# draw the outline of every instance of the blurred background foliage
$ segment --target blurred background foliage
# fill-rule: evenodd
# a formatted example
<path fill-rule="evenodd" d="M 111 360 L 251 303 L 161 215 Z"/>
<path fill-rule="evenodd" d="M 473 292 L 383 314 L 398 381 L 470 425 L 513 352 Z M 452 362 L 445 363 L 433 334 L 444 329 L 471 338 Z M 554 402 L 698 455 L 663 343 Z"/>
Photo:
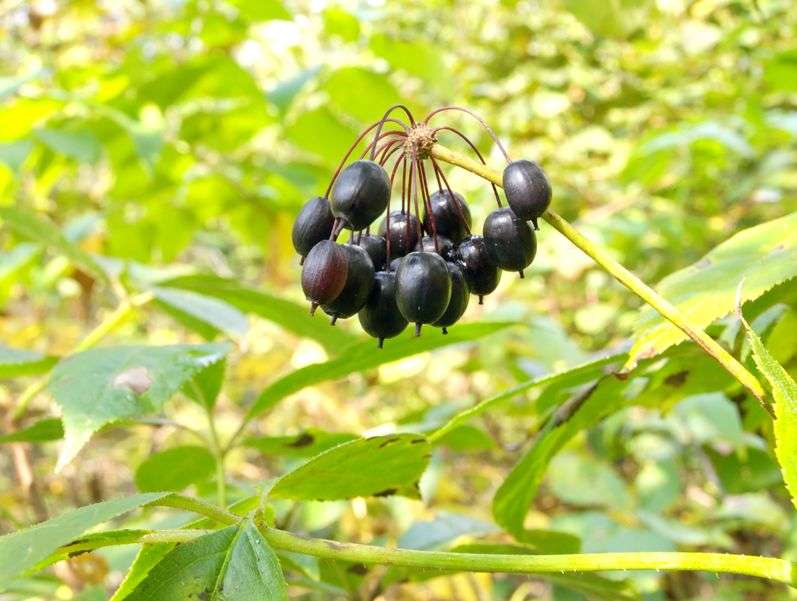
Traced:
<path fill-rule="evenodd" d="M 338 160 L 359 131 L 397 101 L 422 114 L 442 104 L 468 105 L 490 123 L 515 156 L 538 160 L 552 179 L 555 209 L 614 252 L 620 261 L 651 283 L 700 259 L 707 251 L 740 230 L 797 210 L 797 13 L 791 0 L 631 0 L 330 2 L 319 0 L 0 1 L 0 202 L 46 216 L 123 285 L 134 287 L 191 272 L 211 272 L 299 303 L 298 264 L 290 244 L 291 220 L 306 199 L 323 191 Z M 706 549 L 789 556 L 795 553 L 793 516 L 756 407 L 709 363 L 677 346 L 676 363 L 700 370 L 698 385 L 647 397 L 581 434 L 552 462 L 526 524 L 580 535 L 583 551 Z M 523 323 L 477 343 L 419 355 L 301 391 L 255 424 L 260 436 L 294 436 L 306 430 L 361 434 L 441 421 L 455 410 L 527 379 L 580 364 L 601 351 L 622 349 L 632 333 L 640 302 L 544 224 L 535 268 L 523 282 L 505 274 L 498 292 L 468 310 L 466 321 L 514 319 Z M 433 548 L 453 545 L 463 535 L 499 536 L 491 524 L 490 499 L 528 440 L 566 390 L 535 393 L 464 427 L 436 455 L 422 483 L 424 502 L 399 499 L 305 504 L 285 517 L 296 527 L 340 539 Z M 63 355 L 114 306 L 115 287 L 5 226 L 0 233 L 0 335 L 6 345 Z M 276 377 L 334 354 L 334 348 L 231 308 L 212 327 L 194 328 L 184 313 L 146 309 L 112 334 L 116 343 L 169 344 L 229 336 L 236 342 L 219 408 L 219 430 L 234 431 L 245 404 Z M 35 450 L 35 471 L 52 511 L 133 490 L 147 475 L 137 468 L 150 454 L 193 439 L 169 422 L 202 423 L 197 405 L 176 399 L 165 421 L 103 432 L 63 474 L 54 475 L 55 445 Z M 580 594 L 556 585 L 516 578 L 460 575 L 389 587 L 321 564 L 323 589 L 300 589 L 307 598 L 462 599 L 577 599 Z M 751 580 L 680 574 L 637 574 L 634 583 L 650 599 L 787 599 L 786 589 Z M 752 304 L 748 316 L 782 362 L 793 369 L 797 352 L 795 288 L 787 282 Z M 261 438 L 230 456 L 229 477 L 242 495 L 302 458 L 300 452 L 280 456 L 273 438 Z M 12 530 L 36 516 L 13 480 L 10 456 L 0 458 L 0 529 Z M 451 184 L 467 197 L 479 224 L 491 207 L 490 187 L 468 172 L 450 169 Z M 101 582 L 110 587 L 132 558 L 132 551 L 105 552 Z M 40 594 L 66 599 L 86 585 L 74 572 Z M 497 167 L 501 158 L 478 127 L 453 115 Z M 727 320 L 711 330 L 739 352 L 738 325 Z M 22 379 L 0 389 L 0 404 L 10 407 L 27 382 Z M 212 492 L 212 470 L 201 470 L 190 485 Z M 339 342 L 361 335 L 356 322 L 339 324 Z M 52 413 L 40 399 L 30 411 L 34 418 Z M 605 392 L 632 398 L 634 390 Z"/>

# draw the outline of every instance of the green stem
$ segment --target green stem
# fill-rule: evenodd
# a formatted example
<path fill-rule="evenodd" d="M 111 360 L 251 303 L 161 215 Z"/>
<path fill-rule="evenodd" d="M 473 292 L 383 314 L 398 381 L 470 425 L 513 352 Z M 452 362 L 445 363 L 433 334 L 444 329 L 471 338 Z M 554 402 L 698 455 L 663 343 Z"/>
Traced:
<path fill-rule="evenodd" d="M 124 301 L 73 348 L 72 353 L 78 353 L 91 348 L 133 314 L 137 308 L 148 303 L 153 297 L 152 293 L 146 292 Z M 21 394 L 11 415 L 12 421 L 17 421 L 24 415 L 30 402 L 46 387 L 49 381 L 49 373 L 30 385 Z"/>
<path fill-rule="evenodd" d="M 535 555 L 462 553 L 393 549 L 361 544 L 341 543 L 324 539 L 308 538 L 258 524 L 264 537 L 272 547 L 321 558 L 361 563 L 453 571 L 520 573 L 532 574 L 629 570 L 652 570 L 697 571 L 740 574 L 759 577 L 794 585 L 797 581 L 791 562 L 777 558 L 717 553 L 648 552 Z"/>
<path fill-rule="evenodd" d="M 684 333 L 725 368 L 728 372 L 757 398 L 768 412 L 772 413 L 770 405 L 765 399 L 765 392 L 759 380 L 712 338 L 703 331 L 692 326 L 680 310 L 644 283 L 641 279 L 612 258 L 608 250 L 586 238 L 564 219 L 549 209 L 543 216 L 546 221 L 592 259 L 619 282 L 643 300 Z M 432 155 L 441 160 L 463 168 L 497 185 L 502 186 L 502 174 L 472 159 L 452 151 L 436 143 L 432 149 Z"/>
<path fill-rule="evenodd" d="M 205 516 L 215 521 L 225 525 L 231 525 L 237 523 L 240 518 L 234 514 L 222 508 L 198 499 L 179 494 L 172 494 L 154 501 L 148 505 L 153 506 L 157 506 L 170 507 L 182 509 Z"/>

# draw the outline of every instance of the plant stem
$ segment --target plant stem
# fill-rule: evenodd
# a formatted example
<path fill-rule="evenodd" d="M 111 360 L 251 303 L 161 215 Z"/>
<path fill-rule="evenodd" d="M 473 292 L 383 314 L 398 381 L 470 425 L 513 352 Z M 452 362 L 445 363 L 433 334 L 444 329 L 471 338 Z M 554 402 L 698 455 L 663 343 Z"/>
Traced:
<path fill-rule="evenodd" d="M 170 507 L 182 509 L 205 516 L 215 521 L 225 525 L 231 525 L 237 523 L 240 518 L 234 514 L 222 508 L 206 502 L 199 499 L 179 494 L 172 494 L 152 502 L 148 506 L 157 506 Z"/>
<path fill-rule="evenodd" d="M 656 310 L 663 317 L 677 327 L 725 368 L 728 372 L 757 398 L 768 412 L 772 413 L 771 406 L 765 399 L 765 392 L 759 380 L 703 330 L 693 327 L 680 310 L 648 286 L 637 276 L 613 259 L 609 251 L 584 236 L 559 215 L 549 209 L 542 216 L 546 221 L 592 259 L 619 282 Z M 435 158 L 463 168 L 501 187 L 503 174 L 436 143 L 432 149 L 432 154 Z"/>
<path fill-rule="evenodd" d="M 777 558 L 717 553 L 642 552 L 539 555 L 462 553 L 391 549 L 368 545 L 335 542 L 331 540 L 308 538 L 258 524 L 264 537 L 274 548 L 322 558 L 362 563 L 454 571 L 517 573 L 531 574 L 631 570 L 651 570 L 698 571 L 741 574 L 769 579 L 792 585 L 797 583 L 791 562 Z"/>
<path fill-rule="evenodd" d="M 134 313 L 137 308 L 146 304 L 152 300 L 153 296 L 152 292 L 146 292 L 125 300 L 120 305 L 89 333 L 73 348 L 72 353 L 77 353 L 87 350 L 95 345 Z M 24 415 L 30 402 L 46 387 L 49 380 L 49 374 L 47 374 L 26 388 L 21 394 L 11 415 L 12 421 L 17 421 Z"/>

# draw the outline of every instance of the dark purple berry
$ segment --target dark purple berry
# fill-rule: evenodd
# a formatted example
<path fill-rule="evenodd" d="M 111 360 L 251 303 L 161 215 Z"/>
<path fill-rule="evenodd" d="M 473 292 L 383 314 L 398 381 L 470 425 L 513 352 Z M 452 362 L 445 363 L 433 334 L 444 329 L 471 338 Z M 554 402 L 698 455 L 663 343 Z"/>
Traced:
<path fill-rule="evenodd" d="M 533 161 L 522 159 L 510 163 L 503 172 L 503 186 L 509 205 L 518 217 L 525 221 L 531 221 L 538 230 L 537 219 L 543 214 L 550 204 L 552 191 L 550 184 L 543 170 Z"/>
<path fill-rule="evenodd" d="M 403 258 L 404 257 L 398 257 L 393 259 L 392 259 L 389 266 L 389 271 L 396 272 L 398 269 L 400 265 Z"/>
<path fill-rule="evenodd" d="M 334 219 L 327 199 L 320 197 L 316 197 L 309 200 L 301 209 L 294 223 L 292 231 L 292 239 L 293 245 L 299 255 L 305 257 L 316 244 L 322 240 L 329 239 L 332 231 Z"/>
<path fill-rule="evenodd" d="M 454 191 L 453 201 L 448 189 L 444 189 L 433 193 L 429 199 L 432 214 L 425 212 L 423 224 L 424 229 L 429 236 L 434 235 L 431 216 L 434 215 L 437 234 L 449 238 L 455 245 L 467 236 L 471 223 L 471 215 L 467 204 L 462 196 Z"/>
<path fill-rule="evenodd" d="M 334 216 L 343 220 L 345 227 L 352 230 L 360 230 L 366 228 L 387 208 L 391 193 L 389 178 L 385 170 L 378 164 L 372 161 L 364 160 L 359 160 L 350 164 L 340 173 L 335 181 L 331 195 L 331 209 Z"/>
<path fill-rule="evenodd" d="M 453 243 L 448 238 L 441 236 L 437 236 L 437 245 L 436 247 L 434 237 L 428 236 L 422 239 L 418 249 L 427 252 L 437 253 L 447 261 L 454 260 L 455 252 Z"/>
<path fill-rule="evenodd" d="M 396 276 L 395 272 L 380 271 L 375 274 L 373 287 L 366 303 L 358 314 L 359 320 L 366 333 L 378 339 L 378 347 L 382 348 L 384 340 L 399 335 L 409 323 L 400 312 L 396 303 Z"/>
<path fill-rule="evenodd" d="M 479 296 L 479 304 L 483 303 L 483 296 L 489 294 L 495 290 L 502 274 L 494 263 L 490 260 L 484 240 L 481 236 L 474 235 L 461 242 L 457 249 L 457 261 L 462 268 L 471 293 Z"/>
<path fill-rule="evenodd" d="M 520 219 L 511 208 L 497 208 L 488 215 L 483 228 L 484 239 L 491 262 L 500 268 L 509 271 L 518 271 L 523 278 L 523 271 L 534 259 L 537 247 L 535 233 L 524 220 Z"/>
<path fill-rule="evenodd" d="M 443 315 L 431 325 L 442 328 L 443 334 L 447 334 L 447 327 L 455 324 L 466 311 L 469 301 L 469 288 L 462 270 L 456 263 L 448 262 L 447 266 L 451 279 L 451 297 L 447 307 Z"/>
<path fill-rule="evenodd" d="M 340 295 L 347 281 L 348 267 L 347 254 L 343 246 L 329 240 L 322 240 L 313 247 L 306 257 L 303 265 L 301 281 L 303 290 L 307 298 L 311 303 L 311 313 L 315 311 L 316 306 L 331 303 Z"/>
<path fill-rule="evenodd" d="M 332 325 L 339 318 L 348 318 L 358 312 L 366 302 L 374 281 L 374 269 L 370 258 L 366 252 L 358 246 L 349 244 L 341 246 L 346 256 L 347 268 L 347 274 L 345 284 L 339 295 L 331 302 L 323 305 L 323 310 L 332 317 Z"/>
<path fill-rule="evenodd" d="M 445 262 L 438 254 L 416 251 L 405 256 L 402 260 L 397 272 L 397 288 L 396 297 L 399 310 L 407 320 L 416 324 L 416 336 L 420 334 L 421 324 L 435 322 L 444 314 L 451 296 L 451 279 Z"/>
<path fill-rule="evenodd" d="M 379 233 L 389 241 L 391 257 L 401 257 L 415 250 L 421 235 L 421 226 L 418 218 L 414 215 L 400 211 L 392 211 L 390 214 L 390 222 L 389 233 L 387 230 L 387 219 L 382 221 L 379 228 Z"/>
<path fill-rule="evenodd" d="M 386 242 L 384 237 L 375 235 L 362 235 L 357 240 L 356 244 L 365 250 L 371 259 L 375 270 L 378 271 L 384 269 L 386 258 Z"/>

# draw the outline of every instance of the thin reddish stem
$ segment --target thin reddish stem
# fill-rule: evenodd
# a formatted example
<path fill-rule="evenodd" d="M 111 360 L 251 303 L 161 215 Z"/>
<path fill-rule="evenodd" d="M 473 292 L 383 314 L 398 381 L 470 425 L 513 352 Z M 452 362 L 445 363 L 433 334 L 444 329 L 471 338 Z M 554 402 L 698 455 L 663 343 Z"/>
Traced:
<path fill-rule="evenodd" d="M 433 130 L 433 134 L 436 134 L 441 131 L 448 131 L 455 134 L 467 143 L 477 156 L 483 165 L 487 165 L 487 164 L 483 156 L 473 142 L 466 136 L 458 130 L 449 126 L 443 126 Z M 498 206 L 501 207 L 502 205 L 496 185 L 492 182 L 489 182 L 493 190 Z"/>
<path fill-rule="evenodd" d="M 464 225 L 469 236 L 471 233 L 470 226 L 465 218 L 462 207 L 451 189 L 443 172 L 434 157 L 430 157 L 433 166 L 438 176 L 442 178 L 443 182 L 452 202 L 456 208 L 461 221 Z"/>
<path fill-rule="evenodd" d="M 385 113 L 382 119 L 377 124 L 375 139 L 378 139 L 380 133 L 383 125 L 388 119 L 390 114 L 395 110 L 403 110 L 409 120 L 412 127 L 416 125 L 414 118 L 410 110 L 404 105 L 398 104 L 389 108 Z M 375 154 L 375 149 L 372 149 L 371 156 L 371 160 L 374 160 Z"/>
<path fill-rule="evenodd" d="M 431 209 L 431 203 L 428 188 L 428 184 L 426 175 L 424 162 L 419 161 L 419 171 L 421 186 L 421 192 L 423 199 L 426 212 L 430 219 L 435 250 L 435 251 L 439 253 L 439 237 L 437 231 L 436 217 L 435 216 Z"/>
<path fill-rule="evenodd" d="M 424 120 L 424 124 L 428 124 L 432 117 L 440 113 L 453 110 L 463 112 L 469 115 L 473 118 L 477 120 L 488 133 L 504 156 L 508 164 L 511 162 L 509 155 L 505 148 L 491 127 L 477 114 L 467 108 L 456 106 L 446 106 L 430 112 Z"/>

